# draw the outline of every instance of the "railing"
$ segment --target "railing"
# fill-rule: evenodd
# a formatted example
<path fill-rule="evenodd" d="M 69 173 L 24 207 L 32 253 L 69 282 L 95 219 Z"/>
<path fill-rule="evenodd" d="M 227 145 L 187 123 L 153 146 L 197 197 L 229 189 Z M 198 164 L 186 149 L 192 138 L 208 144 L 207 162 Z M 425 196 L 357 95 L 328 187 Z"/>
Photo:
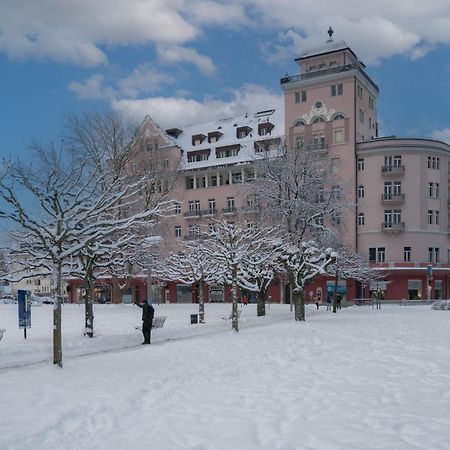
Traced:
<path fill-rule="evenodd" d="M 346 64 L 348 65 L 339 66 L 331 68 L 315 71 L 305 73 L 297 75 L 284 77 L 280 79 L 280 84 L 283 85 L 289 84 L 304 80 L 308 80 L 313 78 L 320 77 L 331 74 L 335 74 L 349 71 L 356 70 L 364 76 L 375 89 L 378 93 L 379 88 L 362 69 L 359 64 Z"/>
<path fill-rule="evenodd" d="M 184 213 L 184 217 L 188 218 L 192 218 L 201 217 L 202 213 L 202 211 L 200 210 L 189 210 L 191 211 L 187 211 Z"/>
<path fill-rule="evenodd" d="M 399 232 L 403 231 L 405 227 L 405 223 L 403 222 L 383 222 L 381 226 L 382 230 L 382 231 L 396 233 L 394 232 Z"/>
<path fill-rule="evenodd" d="M 225 207 L 227 208 L 222 208 L 222 213 L 225 214 L 235 214 L 237 210 L 235 207 Z"/>
<path fill-rule="evenodd" d="M 202 215 L 205 216 L 212 216 L 217 215 L 217 209 L 213 208 L 209 208 L 211 209 L 203 210 Z"/>
<path fill-rule="evenodd" d="M 403 193 L 401 194 L 383 194 L 381 195 L 381 199 L 383 203 L 401 203 L 405 201 L 405 194 Z"/>
<path fill-rule="evenodd" d="M 405 170 L 405 166 L 403 165 L 399 166 L 389 165 L 383 165 L 381 169 L 382 173 L 385 174 L 391 174 L 400 175 L 404 174 Z"/>

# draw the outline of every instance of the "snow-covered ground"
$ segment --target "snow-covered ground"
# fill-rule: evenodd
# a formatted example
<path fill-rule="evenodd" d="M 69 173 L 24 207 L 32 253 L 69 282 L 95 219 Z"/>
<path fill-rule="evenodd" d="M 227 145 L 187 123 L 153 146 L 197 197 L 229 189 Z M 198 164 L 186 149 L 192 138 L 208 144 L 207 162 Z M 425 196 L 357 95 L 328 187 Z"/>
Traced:
<path fill-rule="evenodd" d="M 344 309 L 335 314 L 307 306 L 307 322 L 295 323 L 288 305 L 271 305 L 266 318 L 257 318 L 254 304 L 243 307 L 239 333 L 233 333 L 230 322 L 221 319 L 229 315 L 231 305 L 206 305 L 207 325 L 190 325 L 189 315 L 196 312 L 196 305 L 156 305 L 157 314 L 168 317 L 163 329 L 154 330 L 151 346 L 139 346 L 142 336 L 135 326 L 140 324 L 141 310 L 131 305 L 98 305 L 95 310 L 97 338 L 83 338 L 83 307 L 76 305 L 63 305 L 63 370 L 51 364 L 52 305 L 32 307 L 32 326 L 26 342 L 17 326 L 17 305 L 0 305 L 0 327 L 7 330 L 0 344 L 0 449 L 77 449 L 236 450 L 359 449 L 450 449 L 450 312 L 432 310 L 427 306 L 385 306 L 378 311 L 366 306 Z"/>

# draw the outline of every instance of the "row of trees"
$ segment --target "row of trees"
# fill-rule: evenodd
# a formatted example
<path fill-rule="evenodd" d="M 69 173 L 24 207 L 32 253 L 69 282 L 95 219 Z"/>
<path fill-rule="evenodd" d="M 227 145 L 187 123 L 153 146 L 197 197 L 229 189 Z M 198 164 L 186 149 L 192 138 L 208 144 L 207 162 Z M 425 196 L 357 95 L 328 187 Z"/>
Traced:
<path fill-rule="evenodd" d="M 106 273 L 118 281 L 128 278 L 136 267 L 147 267 L 154 242 L 155 225 L 170 214 L 175 205 L 169 196 L 177 175 L 157 165 L 142 165 L 141 170 L 130 170 L 130 163 L 139 159 L 136 150 L 144 138 L 141 127 L 127 125 L 115 114 L 94 114 L 81 117 L 68 117 L 64 143 L 57 151 L 53 146 L 48 150 L 36 144 L 32 146 L 33 162 L 27 165 L 22 162 L 5 161 L 0 174 L 0 217 L 11 225 L 13 242 L 8 252 L 14 264 L 3 278 L 10 281 L 52 274 L 55 291 L 54 326 L 53 336 L 54 348 L 53 363 L 62 366 L 61 321 L 62 281 L 64 277 L 75 277 L 84 279 L 87 290 L 85 301 L 85 335 L 94 336 L 93 291 L 96 278 Z M 232 286 L 232 328 L 238 332 L 237 300 L 239 287 L 258 293 L 257 315 L 263 315 L 268 287 L 276 275 L 289 281 L 297 321 L 305 320 L 304 295 L 306 285 L 320 274 L 338 274 L 344 278 L 368 279 L 371 275 L 356 255 L 336 245 L 339 240 L 339 218 L 343 210 L 350 207 L 333 177 L 330 161 L 314 152 L 287 151 L 285 145 L 280 144 L 278 152 L 260 153 L 254 164 L 257 179 L 247 187 L 247 193 L 258 207 L 253 219 L 259 226 L 249 226 L 215 220 L 198 241 L 189 243 L 172 254 L 156 257 L 156 275 L 161 278 L 199 285 L 199 306 L 200 322 L 204 322 L 204 283 Z M 164 184 L 166 189 L 154 189 Z"/>

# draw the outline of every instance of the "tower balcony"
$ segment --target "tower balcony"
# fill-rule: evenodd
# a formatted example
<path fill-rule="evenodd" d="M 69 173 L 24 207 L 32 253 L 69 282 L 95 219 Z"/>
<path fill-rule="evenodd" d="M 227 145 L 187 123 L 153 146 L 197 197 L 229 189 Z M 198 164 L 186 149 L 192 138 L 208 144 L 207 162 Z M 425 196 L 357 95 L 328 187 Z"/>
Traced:
<path fill-rule="evenodd" d="M 400 194 L 386 194 L 386 193 L 381 195 L 381 200 L 383 204 L 400 204 L 405 202 L 405 195 L 404 193 Z"/>
<path fill-rule="evenodd" d="M 404 231 L 405 227 L 405 223 L 403 222 L 383 222 L 381 225 L 381 229 L 383 232 L 392 233 L 398 233 Z"/>
<path fill-rule="evenodd" d="M 382 165 L 381 169 L 382 175 L 388 176 L 391 175 L 400 176 L 404 175 L 405 171 L 405 166 L 403 165 L 399 166 L 389 165 Z"/>

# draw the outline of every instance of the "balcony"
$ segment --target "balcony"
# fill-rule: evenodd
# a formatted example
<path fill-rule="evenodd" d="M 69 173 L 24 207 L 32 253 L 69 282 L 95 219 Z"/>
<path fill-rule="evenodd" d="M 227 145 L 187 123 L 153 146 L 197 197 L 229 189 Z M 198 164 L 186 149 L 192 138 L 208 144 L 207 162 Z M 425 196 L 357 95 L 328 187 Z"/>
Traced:
<path fill-rule="evenodd" d="M 191 210 L 184 213 L 184 217 L 187 219 L 191 219 L 200 218 L 202 215 L 202 211 L 200 210 Z"/>
<path fill-rule="evenodd" d="M 381 198 L 383 204 L 397 204 L 404 203 L 405 201 L 405 194 L 383 194 L 382 193 Z"/>
<path fill-rule="evenodd" d="M 254 214 L 259 213 L 261 209 L 259 205 L 248 205 L 244 207 L 243 206 L 242 210 L 244 214 Z"/>
<path fill-rule="evenodd" d="M 327 144 L 323 142 L 312 142 L 310 143 L 305 143 L 302 148 L 307 151 L 316 151 L 320 154 L 327 154 L 328 152 L 328 144 Z"/>
<path fill-rule="evenodd" d="M 381 224 L 381 228 L 383 232 L 392 233 L 398 233 L 404 231 L 405 227 L 405 223 L 403 222 L 384 222 Z"/>
<path fill-rule="evenodd" d="M 336 74 L 353 70 L 356 70 L 365 77 L 367 81 L 374 87 L 377 92 L 380 91 L 378 87 L 362 69 L 359 64 L 348 64 L 339 66 L 316 71 L 309 72 L 302 74 L 292 76 L 288 76 L 281 78 L 280 83 L 282 86 L 300 81 L 307 80 L 332 74 Z"/>
<path fill-rule="evenodd" d="M 404 175 L 405 171 L 405 166 L 403 165 L 399 166 L 389 165 L 383 165 L 381 168 L 382 175 L 386 175 L 387 176 L 392 175 L 399 176 Z"/>
<path fill-rule="evenodd" d="M 207 217 L 216 216 L 217 214 L 217 209 L 213 208 L 210 208 L 206 210 L 203 210 L 202 215 L 203 217 Z"/>
<path fill-rule="evenodd" d="M 227 206 L 229 207 L 222 208 L 222 213 L 225 215 L 229 215 L 236 214 L 237 210 L 234 206 Z"/>

